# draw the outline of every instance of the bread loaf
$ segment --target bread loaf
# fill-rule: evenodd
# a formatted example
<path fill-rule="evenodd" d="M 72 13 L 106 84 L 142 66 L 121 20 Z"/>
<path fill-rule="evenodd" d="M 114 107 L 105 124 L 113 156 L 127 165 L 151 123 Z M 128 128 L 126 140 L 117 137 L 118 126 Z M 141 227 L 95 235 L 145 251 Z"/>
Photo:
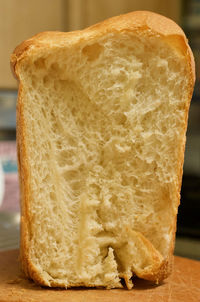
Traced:
<path fill-rule="evenodd" d="M 162 16 L 144 11 L 138 11 L 112 18 L 81 31 L 65 33 L 59 32 L 43 32 L 24 42 L 16 48 L 11 57 L 11 63 L 15 74 L 19 81 L 19 89 L 17 109 L 17 133 L 18 155 L 21 195 L 21 261 L 25 273 L 39 284 L 54 287 L 63 287 L 67 288 L 80 286 L 114 288 L 121 288 L 124 280 L 128 289 L 132 288 L 134 275 L 158 283 L 169 275 L 171 268 L 176 226 L 177 210 L 179 206 L 188 111 L 194 83 L 194 60 L 183 31 L 172 21 Z"/>

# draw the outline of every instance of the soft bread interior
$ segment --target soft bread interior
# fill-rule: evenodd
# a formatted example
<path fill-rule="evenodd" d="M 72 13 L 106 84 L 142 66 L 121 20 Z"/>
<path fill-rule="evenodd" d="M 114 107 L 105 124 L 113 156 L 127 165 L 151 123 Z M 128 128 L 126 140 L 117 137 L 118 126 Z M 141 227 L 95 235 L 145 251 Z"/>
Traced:
<path fill-rule="evenodd" d="M 87 43 L 83 41 L 80 46 L 45 49 L 28 60 L 21 71 L 21 79 L 23 83 L 22 95 L 24 99 L 23 109 L 26 126 L 26 141 L 30 196 L 29 209 L 31 222 L 29 235 L 30 247 L 30 258 L 36 269 L 48 285 L 63 285 L 67 287 L 81 285 L 92 286 L 121 287 L 120 278 L 124 277 L 129 288 L 132 286 L 130 279 L 133 274 L 146 278 L 161 266 L 163 262 L 168 256 L 174 232 L 174 225 L 179 199 L 180 176 L 182 165 L 180 158 L 185 141 L 185 111 L 188 97 L 185 92 L 188 85 L 185 58 L 159 37 L 139 36 L 125 32 L 109 34 Z"/>

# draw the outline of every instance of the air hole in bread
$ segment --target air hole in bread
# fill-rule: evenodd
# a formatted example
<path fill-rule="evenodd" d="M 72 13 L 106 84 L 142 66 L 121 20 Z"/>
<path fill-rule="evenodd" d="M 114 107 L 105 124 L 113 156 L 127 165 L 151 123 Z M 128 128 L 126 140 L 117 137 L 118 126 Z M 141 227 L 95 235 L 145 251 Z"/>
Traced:
<path fill-rule="evenodd" d="M 33 75 L 31 80 L 32 82 L 32 88 L 35 89 L 36 89 L 37 83 L 37 78 Z"/>
<path fill-rule="evenodd" d="M 71 181 L 71 188 L 74 192 L 77 191 L 77 194 L 80 194 L 81 189 L 83 186 L 83 182 L 82 181 L 78 181 L 74 180 L 76 181 Z"/>
<path fill-rule="evenodd" d="M 100 55 L 103 50 L 103 48 L 100 44 L 96 43 L 93 44 L 85 46 L 82 50 L 82 53 L 87 57 L 88 61 L 93 61 L 99 58 Z"/>
<path fill-rule="evenodd" d="M 42 108 L 41 110 L 44 117 L 45 118 L 47 118 L 47 114 L 45 108 Z"/>
<path fill-rule="evenodd" d="M 48 183 L 50 180 L 50 176 L 49 175 L 45 175 L 45 178 L 44 176 L 43 181 L 44 183 Z"/>
<path fill-rule="evenodd" d="M 69 180 L 69 182 L 73 180 L 79 179 L 79 171 L 73 170 L 67 170 L 69 171 L 65 171 L 63 174 L 63 177 L 67 183 Z"/>
<path fill-rule="evenodd" d="M 45 69 L 46 65 L 46 63 L 45 58 L 41 57 L 42 58 L 37 59 L 34 63 L 35 68 L 38 69 Z"/>
<path fill-rule="evenodd" d="M 164 124 L 162 127 L 162 132 L 164 135 L 167 131 L 167 128 Z"/>
<path fill-rule="evenodd" d="M 50 67 L 53 72 L 59 72 L 60 71 L 60 67 L 58 63 L 57 62 L 53 62 L 55 63 L 52 63 Z"/>
<path fill-rule="evenodd" d="M 59 138 L 56 142 L 56 149 L 60 150 L 61 148 L 62 150 L 63 145 L 61 140 Z"/>
<path fill-rule="evenodd" d="M 51 200 L 56 201 L 56 196 L 55 192 L 50 192 L 49 195 Z"/>
<path fill-rule="evenodd" d="M 127 120 L 127 118 L 125 114 L 123 113 L 118 112 L 120 113 L 116 114 L 115 113 L 115 117 L 117 124 L 122 125 L 124 125 Z"/>
<path fill-rule="evenodd" d="M 49 76 L 47 74 L 45 77 L 44 75 L 43 82 L 44 87 L 48 87 L 51 80 Z"/>
<path fill-rule="evenodd" d="M 59 156 L 57 162 L 58 160 L 58 165 L 61 167 L 63 167 L 67 165 L 73 165 L 73 161 L 72 159 L 73 153 L 70 149 L 69 151 L 65 150 L 61 152 L 60 152 Z"/>

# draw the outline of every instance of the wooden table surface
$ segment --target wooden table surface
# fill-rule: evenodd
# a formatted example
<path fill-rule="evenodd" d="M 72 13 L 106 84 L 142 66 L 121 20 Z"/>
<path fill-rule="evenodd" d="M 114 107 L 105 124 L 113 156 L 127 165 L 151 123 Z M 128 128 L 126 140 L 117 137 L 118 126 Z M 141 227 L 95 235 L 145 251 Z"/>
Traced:
<path fill-rule="evenodd" d="M 66 290 L 43 288 L 26 279 L 21 271 L 18 259 L 19 257 L 19 250 L 11 250 L 13 251 L 1 252 L 0 255 L 0 302 L 53 302 L 87 302 L 85 301 L 94 302 L 127 302 L 131 301 L 148 302 L 174 302 L 178 301 L 183 302 L 200 302 L 200 262 L 179 257 L 175 257 L 174 266 L 174 270 L 172 274 L 162 285 L 156 286 L 146 281 L 136 279 L 134 288 L 132 290 L 120 289 L 111 290 L 97 289 L 86 289 L 82 288 L 76 289 L 70 289 Z"/>

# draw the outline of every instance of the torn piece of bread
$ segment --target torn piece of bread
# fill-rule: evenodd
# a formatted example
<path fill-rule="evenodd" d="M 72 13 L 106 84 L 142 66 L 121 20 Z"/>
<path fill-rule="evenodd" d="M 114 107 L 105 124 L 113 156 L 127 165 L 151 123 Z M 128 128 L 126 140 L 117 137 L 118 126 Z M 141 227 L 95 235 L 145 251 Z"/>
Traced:
<path fill-rule="evenodd" d="M 11 58 L 12 65 L 19 82 L 19 92 L 17 110 L 17 133 L 22 215 L 21 220 L 21 259 L 25 273 L 39 284 L 50 286 L 70 287 L 77 286 L 116 288 L 122 287 L 121 278 L 124 278 L 128 288 L 132 287 L 132 275 L 158 282 L 167 277 L 170 271 L 174 244 L 177 210 L 179 205 L 188 111 L 194 83 L 194 63 L 192 54 L 182 30 L 171 20 L 151 12 L 134 12 L 126 15 L 115 17 L 81 31 L 68 33 L 54 32 L 41 33 L 24 42 L 16 49 Z"/>

